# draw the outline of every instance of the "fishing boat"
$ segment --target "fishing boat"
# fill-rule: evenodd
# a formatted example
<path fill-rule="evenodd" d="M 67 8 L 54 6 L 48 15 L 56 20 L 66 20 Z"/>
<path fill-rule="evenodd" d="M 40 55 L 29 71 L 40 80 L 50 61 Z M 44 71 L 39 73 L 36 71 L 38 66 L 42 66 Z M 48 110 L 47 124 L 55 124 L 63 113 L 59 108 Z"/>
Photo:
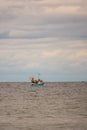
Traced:
<path fill-rule="evenodd" d="M 36 86 L 41 87 L 45 85 L 45 82 L 44 84 L 43 80 L 40 79 L 40 74 L 38 74 L 38 80 L 35 80 L 34 76 L 31 77 L 31 86 Z"/>

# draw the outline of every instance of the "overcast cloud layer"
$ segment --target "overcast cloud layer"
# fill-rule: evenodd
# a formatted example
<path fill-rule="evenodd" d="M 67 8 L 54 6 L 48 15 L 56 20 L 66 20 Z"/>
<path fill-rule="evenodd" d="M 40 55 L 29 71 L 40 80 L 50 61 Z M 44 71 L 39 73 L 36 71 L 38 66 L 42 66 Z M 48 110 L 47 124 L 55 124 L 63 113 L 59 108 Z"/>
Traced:
<path fill-rule="evenodd" d="M 0 0 L 0 81 L 28 81 L 28 78 L 32 75 L 36 76 L 37 79 L 37 72 L 41 73 L 41 77 L 46 81 L 87 81 L 87 0 L 14 0 Z"/>

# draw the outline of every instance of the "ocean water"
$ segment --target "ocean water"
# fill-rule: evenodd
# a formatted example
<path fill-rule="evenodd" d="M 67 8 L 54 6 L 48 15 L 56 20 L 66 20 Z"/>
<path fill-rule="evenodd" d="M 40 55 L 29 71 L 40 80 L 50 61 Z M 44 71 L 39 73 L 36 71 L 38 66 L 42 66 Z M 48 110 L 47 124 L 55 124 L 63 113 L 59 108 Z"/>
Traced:
<path fill-rule="evenodd" d="M 46 83 L 44 87 L 31 87 L 30 83 L 21 83 L 19 82 L 11 83 L 9 82 L 7 83 L 3 82 L 5 83 L 0 83 L 0 130 L 87 130 L 87 82 L 64 82 L 57 83 L 55 82 L 51 83 Z"/>

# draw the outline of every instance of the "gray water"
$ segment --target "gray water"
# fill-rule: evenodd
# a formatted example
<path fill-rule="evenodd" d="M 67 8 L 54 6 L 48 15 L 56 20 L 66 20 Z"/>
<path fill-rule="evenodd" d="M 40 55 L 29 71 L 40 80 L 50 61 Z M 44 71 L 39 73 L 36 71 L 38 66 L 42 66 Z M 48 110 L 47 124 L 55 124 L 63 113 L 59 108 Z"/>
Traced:
<path fill-rule="evenodd" d="M 66 82 L 68 83 L 46 83 L 44 87 L 32 87 L 31 88 L 30 83 L 0 83 L 0 130 L 87 130 L 87 82 L 74 82 L 70 83 Z"/>

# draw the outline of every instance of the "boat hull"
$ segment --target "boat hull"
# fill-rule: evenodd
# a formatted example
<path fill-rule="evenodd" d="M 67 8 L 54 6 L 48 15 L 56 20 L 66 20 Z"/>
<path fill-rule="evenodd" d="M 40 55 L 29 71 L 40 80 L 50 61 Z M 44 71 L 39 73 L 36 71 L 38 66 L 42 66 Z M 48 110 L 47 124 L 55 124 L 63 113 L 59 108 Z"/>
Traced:
<path fill-rule="evenodd" d="M 36 83 L 32 83 L 31 86 L 43 87 L 45 83 L 41 83 L 37 84 Z"/>

